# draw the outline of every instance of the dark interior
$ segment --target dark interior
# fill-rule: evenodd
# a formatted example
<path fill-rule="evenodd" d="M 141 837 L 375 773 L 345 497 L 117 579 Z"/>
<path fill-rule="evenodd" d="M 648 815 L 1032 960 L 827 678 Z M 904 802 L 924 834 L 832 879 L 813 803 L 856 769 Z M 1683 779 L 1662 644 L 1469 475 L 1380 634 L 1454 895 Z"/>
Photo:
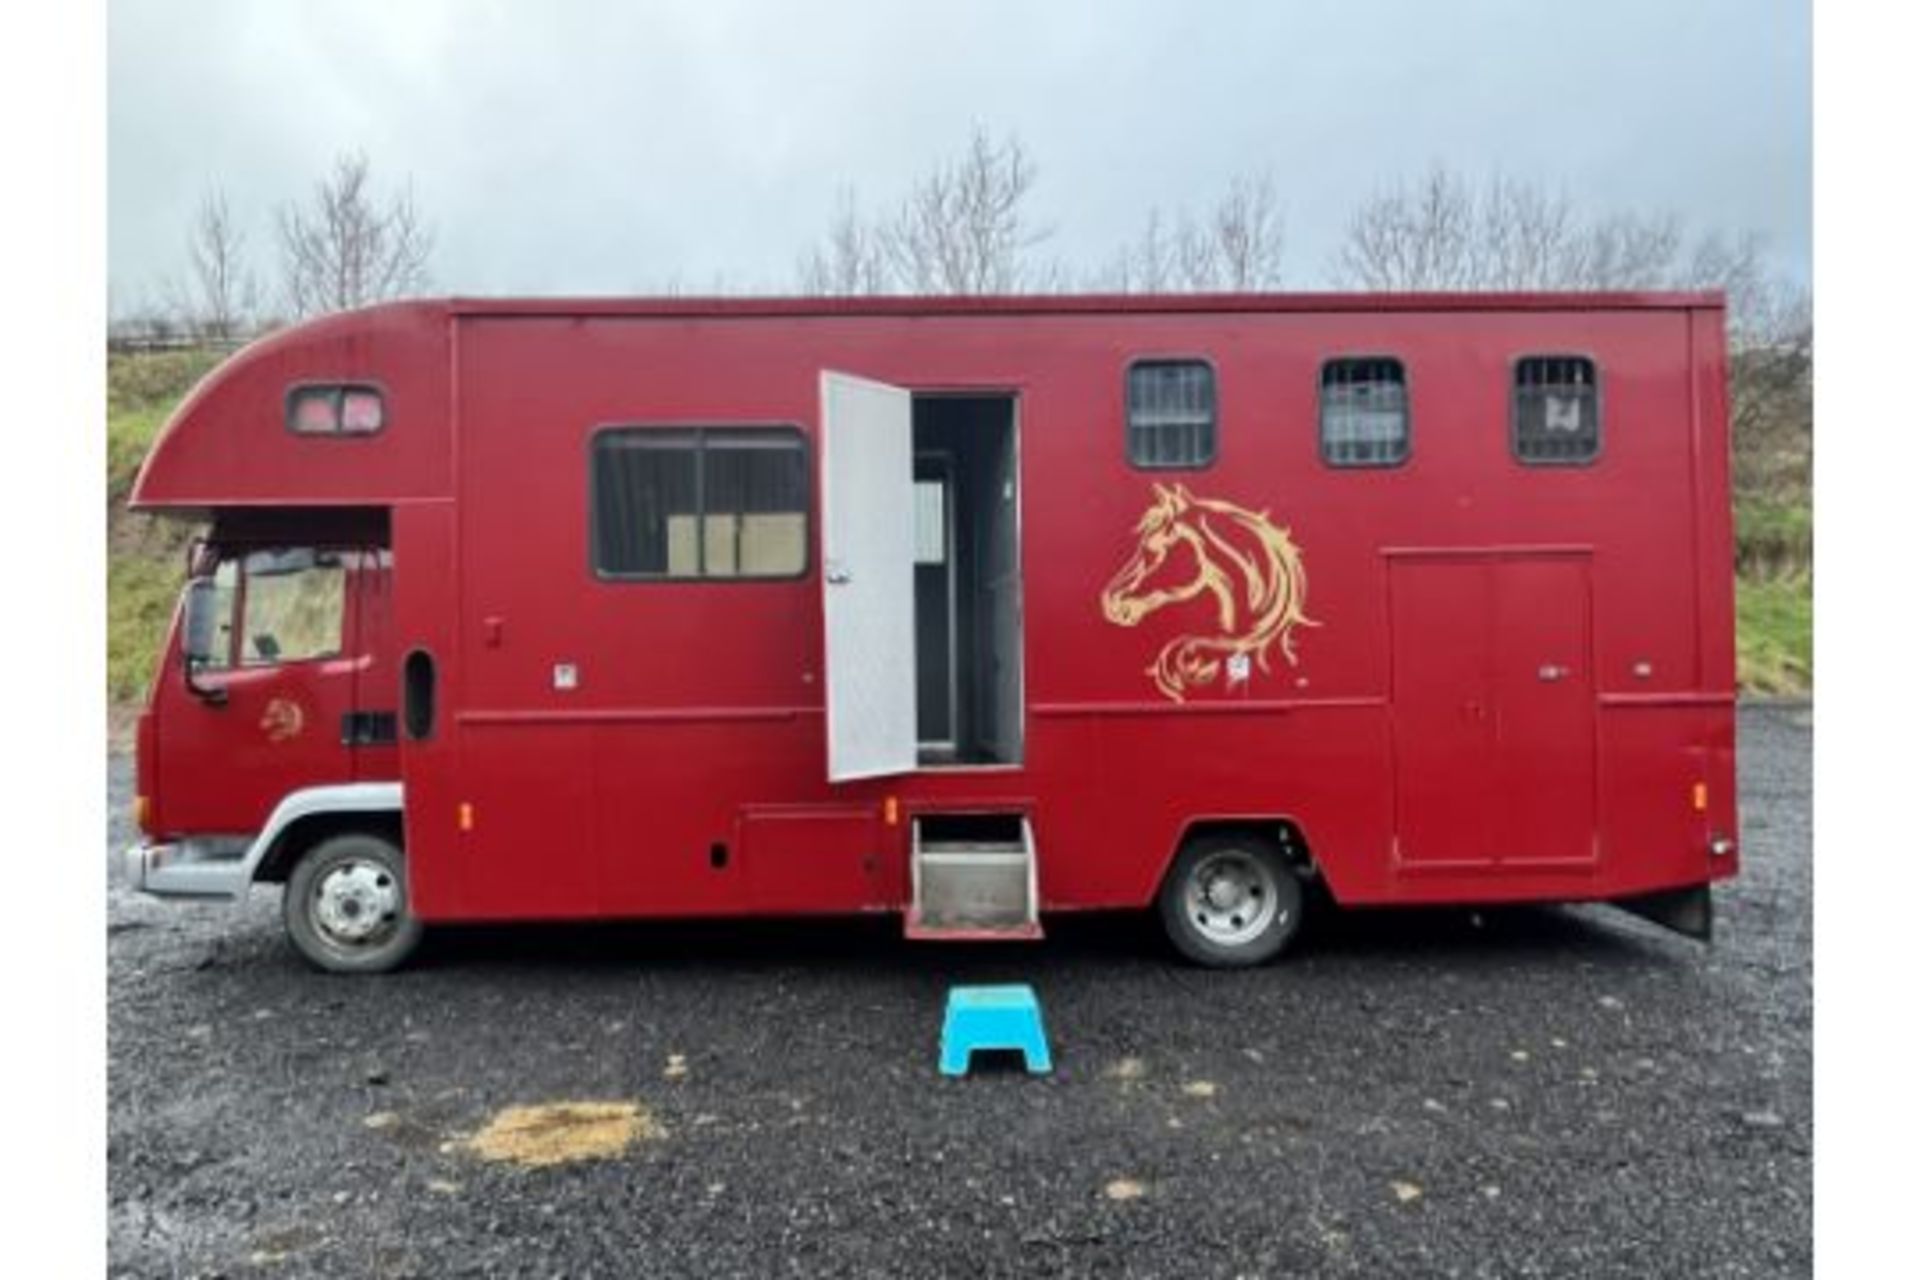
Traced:
<path fill-rule="evenodd" d="M 920 752 L 926 764 L 1013 764 L 1022 760 L 1023 742 L 1018 473 L 1013 397 L 1001 395 L 918 395 L 913 410 L 916 504 L 915 601 Z"/>

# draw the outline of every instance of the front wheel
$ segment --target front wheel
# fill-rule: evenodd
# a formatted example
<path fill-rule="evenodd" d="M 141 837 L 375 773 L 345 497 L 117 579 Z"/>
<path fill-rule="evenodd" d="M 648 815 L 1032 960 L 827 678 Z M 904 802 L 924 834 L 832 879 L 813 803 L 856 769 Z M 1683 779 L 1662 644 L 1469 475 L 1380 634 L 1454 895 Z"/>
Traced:
<path fill-rule="evenodd" d="M 338 973 L 382 973 L 398 967 L 414 952 L 423 934 L 422 924 L 407 908 L 404 856 L 395 843 L 371 833 L 349 832 L 319 842 L 302 857 L 289 876 L 284 892 L 283 915 L 288 936 L 303 958 L 320 969 Z"/>
<path fill-rule="evenodd" d="M 1275 843 L 1252 833 L 1230 833 L 1197 837 L 1183 847 L 1160 890 L 1158 908 L 1170 942 L 1189 960 L 1208 967 L 1244 967 L 1260 964 L 1280 953 L 1297 934 L 1302 916 L 1302 884 Z"/>

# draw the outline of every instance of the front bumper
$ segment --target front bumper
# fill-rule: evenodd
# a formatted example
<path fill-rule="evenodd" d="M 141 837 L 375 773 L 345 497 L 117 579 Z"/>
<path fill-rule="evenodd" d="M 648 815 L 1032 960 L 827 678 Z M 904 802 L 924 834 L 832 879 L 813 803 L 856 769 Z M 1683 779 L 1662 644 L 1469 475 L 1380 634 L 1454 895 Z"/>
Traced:
<path fill-rule="evenodd" d="M 174 843 L 138 844 L 124 850 L 121 857 L 122 879 L 128 887 L 155 897 L 212 900 L 236 900 L 244 898 L 252 880 L 246 840 L 226 841 L 188 840 Z"/>

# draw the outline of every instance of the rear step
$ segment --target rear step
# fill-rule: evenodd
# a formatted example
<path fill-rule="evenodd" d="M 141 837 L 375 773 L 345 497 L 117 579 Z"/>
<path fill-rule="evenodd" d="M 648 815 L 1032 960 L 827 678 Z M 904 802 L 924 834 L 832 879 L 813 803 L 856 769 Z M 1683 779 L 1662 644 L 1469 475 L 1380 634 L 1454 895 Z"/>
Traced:
<path fill-rule="evenodd" d="M 1036 860 L 1031 824 L 1023 815 L 928 815 L 914 819 L 911 861 L 913 899 L 905 924 L 906 937 L 923 940 L 996 940 L 1039 939 L 1042 935 L 1037 912 Z M 1007 839 L 1017 821 L 1017 838 Z"/>

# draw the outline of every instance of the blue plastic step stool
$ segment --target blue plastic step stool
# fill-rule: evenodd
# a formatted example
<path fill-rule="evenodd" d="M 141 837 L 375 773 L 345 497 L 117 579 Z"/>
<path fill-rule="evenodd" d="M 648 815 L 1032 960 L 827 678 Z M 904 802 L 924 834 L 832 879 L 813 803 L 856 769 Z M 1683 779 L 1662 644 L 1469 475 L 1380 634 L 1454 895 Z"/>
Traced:
<path fill-rule="evenodd" d="M 1027 1071 L 1033 1075 L 1052 1071 L 1051 1057 L 1036 994 L 1028 984 L 994 986 L 956 987 L 949 990 L 941 1039 L 940 1070 L 946 1076 L 964 1076 L 968 1072 L 972 1054 L 977 1050 L 1014 1050 L 1023 1053 Z"/>

